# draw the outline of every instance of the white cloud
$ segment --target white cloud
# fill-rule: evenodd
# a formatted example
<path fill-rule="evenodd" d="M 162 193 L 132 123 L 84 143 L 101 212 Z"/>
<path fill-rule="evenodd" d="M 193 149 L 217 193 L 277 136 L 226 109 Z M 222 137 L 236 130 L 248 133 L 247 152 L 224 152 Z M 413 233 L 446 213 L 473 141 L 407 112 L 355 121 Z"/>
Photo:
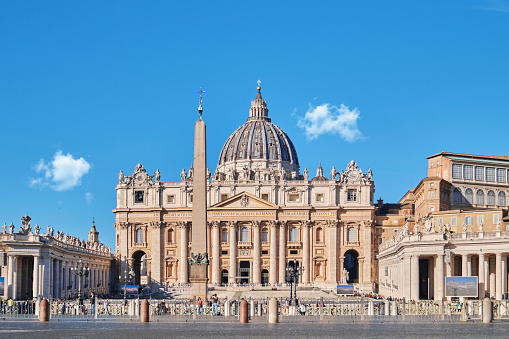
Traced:
<path fill-rule="evenodd" d="M 87 205 L 91 205 L 94 199 L 95 198 L 93 193 L 89 192 L 87 192 L 86 191 L 85 198 Z"/>
<path fill-rule="evenodd" d="M 76 159 L 69 153 L 65 155 L 60 151 L 56 152 L 52 161 L 46 163 L 44 159 L 40 159 L 38 163 L 34 166 L 34 170 L 38 173 L 44 173 L 44 178 L 31 178 L 29 182 L 29 187 L 42 189 L 48 186 L 56 191 L 63 191 L 72 189 L 81 184 L 81 178 L 90 171 L 91 165 L 83 158 Z"/>
<path fill-rule="evenodd" d="M 352 111 L 346 106 L 342 104 L 339 107 L 326 103 L 316 107 L 310 106 L 304 117 L 298 120 L 298 126 L 304 129 L 307 137 L 311 140 L 318 138 L 321 134 L 337 134 L 344 140 L 348 142 L 353 142 L 363 138 L 361 131 L 357 128 L 357 121 L 360 116 L 360 111 L 355 107 Z"/>

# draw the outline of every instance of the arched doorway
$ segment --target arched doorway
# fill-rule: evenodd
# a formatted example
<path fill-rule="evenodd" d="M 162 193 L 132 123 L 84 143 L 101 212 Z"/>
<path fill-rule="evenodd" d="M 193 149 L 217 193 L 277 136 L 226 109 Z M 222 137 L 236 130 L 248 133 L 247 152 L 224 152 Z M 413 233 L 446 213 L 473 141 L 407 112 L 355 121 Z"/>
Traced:
<path fill-rule="evenodd" d="M 288 266 L 287 267 L 298 269 L 300 265 L 298 261 L 294 260 L 288 262 Z M 295 279 L 294 283 L 297 283 L 297 285 L 300 281 L 300 277 L 298 274 L 296 277 L 295 275 Z"/>
<path fill-rule="evenodd" d="M 358 283 L 359 281 L 359 275 L 358 277 L 359 272 L 358 257 L 358 253 L 354 250 L 348 250 L 344 255 L 344 261 L 343 266 L 348 272 L 348 278 L 347 283 L 351 284 L 352 283 Z"/>
<path fill-rule="evenodd" d="M 269 281 L 269 271 L 267 269 L 263 269 L 261 272 L 261 284 L 263 285 L 267 285 Z"/>
<path fill-rule="evenodd" d="M 141 285 L 142 280 L 141 277 L 147 275 L 147 256 L 145 252 L 141 251 L 138 251 L 133 254 L 133 262 L 134 280 L 134 284 L 137 285 Z"/>
<path fill-rule="evenodd" d="M 225 269 L 221 271 L 221 285 L 227 285 L 228 283 L 228 270 Z"/>

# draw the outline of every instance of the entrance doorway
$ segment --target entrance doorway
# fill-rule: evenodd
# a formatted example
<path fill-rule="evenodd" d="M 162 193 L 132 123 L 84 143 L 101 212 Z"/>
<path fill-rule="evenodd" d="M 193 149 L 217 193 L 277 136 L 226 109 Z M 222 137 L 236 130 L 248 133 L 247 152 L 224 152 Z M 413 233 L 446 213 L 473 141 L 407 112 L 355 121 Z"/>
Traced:
<path fill-rule="evenodd" d="M 228 271 L 225 269 L 221 271 L 221 285 L 227 285 L 228 283 Z"/>
<path fill-rule="evenodd" d="M 20 293 L 19 298 L 25 300 L 33 298 L 33 281 L 34 261 L 33 257 L 21 257 L 21 267 L 22 269 L 21 274 L 21 278 Z"/>
<path fill-rule="evenodd" d="M 133 254 L 133 262 L 134 280 L 134 284 L 140 286 L 141 284 L 141 277 L 147 275 L 147 266 L 146 259 L 147 257 L 145 252 L 141 251 L 138 251 Z"/>
<path fill-rule="evenodd" d="M 344 259 L 344 267 L 348 272 L 348 278 L 347 283 L 351 284 L 354 283 L 359 283 L 359 279 L 358 275 L 359 271 L 358 266 L 358 253 L 354 250 L 347 250 L 349 251 L 345 252 Z"/>
<path fill-rule="evenodd" d="M 422 300 L 428 300 L 429 298 L 429 272 L 428 259 L 419 259 L 419 299 Z"/>
<path fill-rule="evenodd" d="M 300 264 L 298 261 L 294 260 L 288 262 L 288 267 L 293 268 L 296 270 L 299 268 Z M 294 283 L 298 284 L 300 281 L 300 276 L 296 274 Z"/>
<path fill-rule="evenodd" d="M 261 271 L 261 284 L 263 285 L 267 285 L 269 282 L 269 274 L 268 270 L 265 269 Z"/>
<path fill-rule="evenodd" d="M 250 262 L 248 261 L 240 261 L 240 267 L 239 272 L 240 270 L 240 276 L 239 283 L 242 284 L 249 284 L 250 280 Z"/>

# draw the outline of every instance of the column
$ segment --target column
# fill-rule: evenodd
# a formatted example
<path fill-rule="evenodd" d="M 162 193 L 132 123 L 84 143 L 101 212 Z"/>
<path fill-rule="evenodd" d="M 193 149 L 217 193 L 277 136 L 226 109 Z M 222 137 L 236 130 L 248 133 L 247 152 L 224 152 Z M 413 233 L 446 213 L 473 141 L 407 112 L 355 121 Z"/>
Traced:
<path fill-rule="evenodd" d="M 220 282 L 220 231 L 219 222 L 213 222 L 212 225 L 212 284 L 219 284 Z"/>
<path fill-rule="evenodd" d="M 332 284 L 336 285 L 338 281 L 338 272 L 337 268 L 338 264 L 337 257 L 338 259 L 337 242 L 337 230 L 338 220 L 328 221 L 328 225 L 324 230 L 324 234 L 325 236 L 325 229 L 329 230 L 329 253 L 328 272 L 327 281 Z"/>
<path fill-rule="evenodd" d="M 277 254 L 277 223 L 274 221 L 272 221 L 269 226 L 270 230 L 270 253 L 269 282 L 272 286 L 277 283 L 277 259 L 278 261 Z"/>
<path fill-rule="evenodd" d="M 419 256 L 414 254 L 411 259 L 411 290 L 411 299 L 414 300 L 419 300 Z"/>
<path fill-rule="evenodd" d="M 15 270 L 14 263 L 14 256 L 10 254 L 8 256 L 8 280 L 7 284 L 8 288 L 7 287 L 8 293 L 8 297 L 10 298 L 14 298 L 14 274 Z"/>
<path fill-rule="evenodd" d="M 405 274 L 401 274 L 402 284 L 402 293 L 401 297 L 409 299 L 411 299 L 411 275 Z M 408 272 L 408 268 L 412 267 L 411 266 L 411 256 L 409 255 L 405 255 L 403 259 L 402 268 L 401 272 Z"/>
<path fill-rule="evenodd" d="M 33 277 L 33 288 L 32 286 L 33 291 L 32 293 L 33 295 L 33 299 L 36 300 L 39 294 L 39 256 L 35 254 L 34 258 Z"/>
<path fill-rule="evenodd" d="M 261 272 L 260 265 L 261 267 L 260 250 L 261 249 L 260 242 L 260 222 L 256 221 L 252 222 L 253 232 L 253 275 L 252 273 L 253 279 L 252 283 L 257 284 L 261 284 Z"/>
<path fill-rule="evenodd" d="M 152 257 L 151 266 L 151 273 L 152 283 L 156 283 L 160 287 L 162 286 L 165 279 L 161 269 L 162 265 L 161 260 L 161 256 L 164 255 L 164 250 L 162 246 L 161 239 L 163 239 L 164 244 L 164 236 L 161 235 L 162 223 L 158 221 L 159 222 L 152 222 L 150 223 L 153 241 L 152 244 L 153 251 L 151 257 Z"/>
<path fill-rule="evenodd" d="M 187 283 L 188 281 L 188 243 L 187 222 L 180 222 L 179 224 L 181 240 L 180 249 L 181 250 L 180 257 L 180 279 L 179 279 L 181 283 Z"/>
<path fill-rule="evenodd" d="M 444 296 L 444 255 L 440 252 L 435 259 L 436 260 L 435 271 L 434 276 L 435 274 L 435 290 L 434 288 L 435 294 L 434 299 L 437 300 L 442 300 Z"/>
<path fill-rule="evenodd" d="M 496 257 L 496 273 L 495 271 L 496 277 L 496 300 L 502 300 L 502 254 L 497 252 Z"/>
<path fill-rule="evenodd" d="M 506 256 L 502 256 L 502 298 L 505 299 L 506 299 L 507 281 L 507 261 L 506 263 L 507 258 Z"/>
<path fill-rule="evenodd" d="M 482 300 L 485 296 L 485 258 L 484 253 L 480 253 L 479 255 L 478 272 L 478 276 L 479 290 L 478 295 L 480 300 Z"/>
<path fill-rule="evenodd" d="M 229 259 L 229 267 L 228 277 L 229 283 L 233 284 L 236 283 L 237 276 L 236 263 L 237 259 L 236 258 L 237 245 L 236 234 L 236 222 L 230 222 L 229 227 L 230 248 Z"/>
<path fill-rule="evenodd" d="M 468 265 L 467 259 L 468 255 L 467 254 L 463 254 L 461 255 L 462 259 L 462 267 L 461 276 L 467 276 L 467 270 L 468 272 L 467 263 Z"/>
<path fill-rule="evenodd" d="M 280 222 L 279 225 L 279 283 L 283 284 L 285 283 L 286 269 L 286 222 Z"/>
<path fill-rule="evenodd" d="M 118 224 L 120 229 L 120 258 L 119 256 L 120 262 L 120 272 L 124 273 L 123 272 L 127 269 L 129 271 L 127 258 L 129 245 L 128 244 L 128 231 L 130 230 L 129 225 L 129 223 L 125 223 L 123 222 Z M 73 284 L 74 287 L 77 284 Z"/>
<path fill-rule="evenodd" d="M 467 270 L 466 275 L 468 276 L 472 276 L 472 257 L 471 255 L 467 255 Z"/>
<path fill-rule="evenodd" d="M 309 223 L 310 222 L 306 221 L 302 223 L 302 227 L 301 227 L 303 239 L 303 267 L 302 282 L 303 284 L 307 284 L 309 283 L 310 271 L 310 250 L 309 227 Z"/>
<path fill-rule="evenodd" d="M 69 297 L 68 296 L 69 276 L 69 269 L 68 262 L 66 261 L 64 262 L 63 263 L 63 293 L 62 297 L 65 298 Z"/>

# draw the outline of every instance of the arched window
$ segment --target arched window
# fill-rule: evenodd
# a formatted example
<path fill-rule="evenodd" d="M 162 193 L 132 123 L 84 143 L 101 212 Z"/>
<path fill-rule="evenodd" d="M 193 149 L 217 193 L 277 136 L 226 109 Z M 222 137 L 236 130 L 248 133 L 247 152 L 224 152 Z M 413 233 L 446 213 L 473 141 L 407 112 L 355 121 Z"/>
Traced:
<path fill-rule="evenodd" d="M 266 243 L 267 241 L 268 243 L 268 231 L 267 229 L 263 229 L 262 232 L 262 242 Z"/>
<path fill-rule="evenodd" d="M 321 227 L 319 227 L 318 229 L 317 227 L 316 234 L 316 242 L 320 242 L 323 241 L 323 234 L 322 236 L 323 231 Z"/>
<path fill-rule="evenodd" d="M 456 203 L 460 203 L 462 202 L 462 198 L 461 191 L 457 188 L 455 188 L 453 192 L 453 201 Z"/>
<path fill-rule="evenodd" d="M 227 229 L 223 229 L 221 235 L 221 242 L 226 243 L 228 242 L 228 233 Z"/>
<path fill-rule="evenodd" d="M 489 190 L 487 194 L 487 205 L 495 205 L 495 194 L 493 190 Z"/>
<path fill-rule="evenodd" d="M 174 233 L 173 229 L 169 229 L 167 233 L 168 235 L 167 239 L 168 243 L 173 243 L 175 241 L 174 238 Z"/>
<path fill-rule="evenodd" d="M 501 191 L 500 193 L 499 191 L 498 198 L 498 205 L 501 206 L 506 206 L 506 196 L 505 192 Z"/>
<path fill-rule="evenodd" d="M 143 229 L 139 228 L 136 231 L 136 243 L 143 243 Z"/>
<path fill-rule="evenodd" d="M 298 240 L 298 231 L 296 227 L 292 227 L 290 230 L 290 242 L 297 242 Z"/>
<path fill-rule="evenodd" d="M 484 193 L 480 188 L 476 193 L 476 204 L 480 205 L 484 205 Z"/>
<path fill-rule="evenodd" d="M 241 228 L 240 237 L 240 241 L 243 242 L 248 242 L 249 240 L 249 232 L 247 227 L 243 227 Z"/>
<path fill-rule="evenodd" d="M 347 241 L 350 242 L 355 242 L 356 240 L 356 229 L 353 227 L 349 227 L 347 231 Z"/>
<path fill-rule="evenodd" d="M 473 202 L 473 193 L 472 189 L 468 188 L 465 191 L 465 198 L 468 203 L 472 204 Z"/>

